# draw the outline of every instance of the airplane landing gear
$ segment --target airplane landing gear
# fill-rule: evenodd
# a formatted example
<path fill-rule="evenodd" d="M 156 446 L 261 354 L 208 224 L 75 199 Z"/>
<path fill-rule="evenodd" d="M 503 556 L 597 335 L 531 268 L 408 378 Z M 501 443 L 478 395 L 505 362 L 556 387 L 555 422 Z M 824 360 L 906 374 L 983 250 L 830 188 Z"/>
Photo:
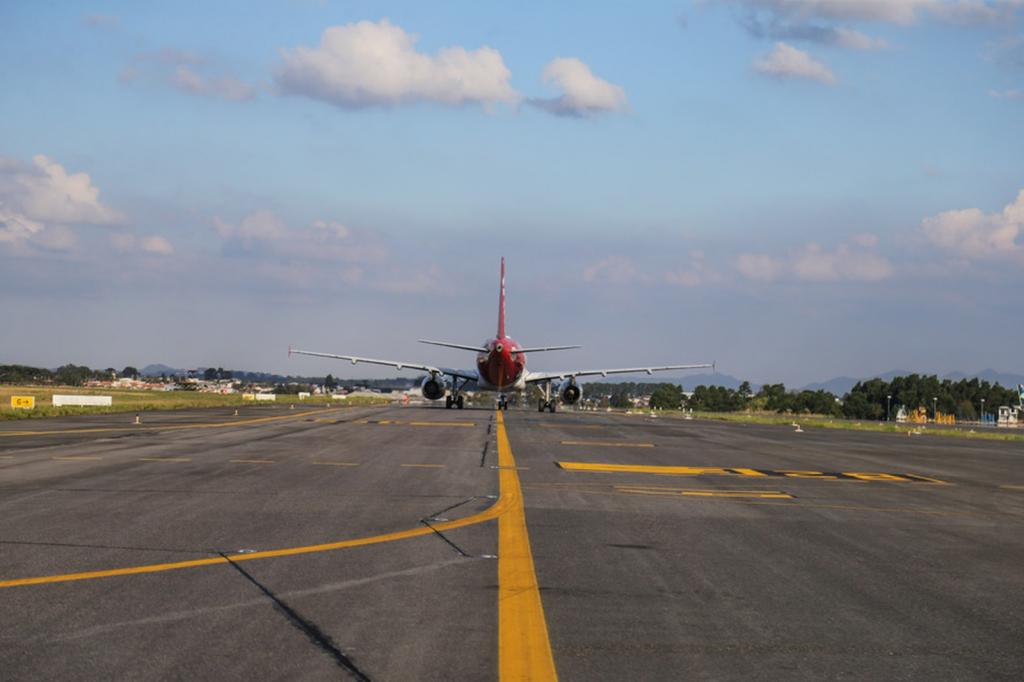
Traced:
<path fill-rule="evenodd" d="M 550 381 L 545 383 L 544 397 L 538 402 L 538 411 L 543 413 L 546 409 L 555 414 L 556 408 L 556 400 L 551 397 L 551 385 Z"/>
<path fill-rule="evenodd" d="M 461 389 L 467 382 L 464 380 L 461 387 L 458 383 L 457 377 L 453 382 L 452 391 L 450 395 L 446 395 L 445 400 L 445 405 L 446 409 L 450 409 L 454 406 L 458 409 L 463 409 L 464 405 L 464 397 L 461 393 Z"/>
<path fill-rule="evenodd" d="M 507 396 L 501 394 L 498 398 L 497 405 L 497 409 L 506 411 L 508 410 L 509 402 Z"/>

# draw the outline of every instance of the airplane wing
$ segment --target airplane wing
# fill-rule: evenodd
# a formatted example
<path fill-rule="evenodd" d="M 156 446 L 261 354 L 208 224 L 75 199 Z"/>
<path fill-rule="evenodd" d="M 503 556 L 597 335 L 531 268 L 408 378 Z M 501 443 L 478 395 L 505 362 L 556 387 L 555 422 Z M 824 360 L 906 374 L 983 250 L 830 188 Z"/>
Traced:
<path fill-rule="evenodd" d="M 561 346 L 548 346 L 524 348 L 514 348 L 512 351 L 513 354 L 520 353 L 529 353 L 575 349 L 583 348 L 579 345 L 563 345 Z"/>
<path fill-rule="evenodd" d="M 433 375 L 441 374 L 474 381 L 478 380 L 478 373 L 473 370 L 463 370 L 425 365 L 418 363 L 386 360 L 344 355 L 299 350 L 289 348 L 289 355 L 295 354 L 351 361 L 352 364 L 363 363 L 387 366 L 393 367 L 400 370 L 409 369 L 427 372 Z"/>
<path fill-rule="evenodd" d="M 570 377 L 574 378 L 582 376 L 594 376 L 598 375 L 605 377 L 611 374 L 642 373 L 651 374 L 662 371 L 683 370 L 709 368 L 714 369 L 715 364 L 700 364 L 678 365 L 609 369 L 567 371 L 563 372 L 526 372 L 525 383 L 540 383 L 555 380 L 563 380 Z"/>

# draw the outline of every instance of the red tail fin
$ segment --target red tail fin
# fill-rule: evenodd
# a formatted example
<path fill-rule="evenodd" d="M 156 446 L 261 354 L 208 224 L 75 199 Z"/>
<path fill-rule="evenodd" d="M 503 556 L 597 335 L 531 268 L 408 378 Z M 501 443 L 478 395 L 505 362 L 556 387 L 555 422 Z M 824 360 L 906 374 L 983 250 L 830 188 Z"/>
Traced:
<path fill-rule="evenodd" d="M 503 256 L 501 259 L 499 306 L 497 334 L 497 338 L 501 339 L 505 338 L 505 260 Z"/>

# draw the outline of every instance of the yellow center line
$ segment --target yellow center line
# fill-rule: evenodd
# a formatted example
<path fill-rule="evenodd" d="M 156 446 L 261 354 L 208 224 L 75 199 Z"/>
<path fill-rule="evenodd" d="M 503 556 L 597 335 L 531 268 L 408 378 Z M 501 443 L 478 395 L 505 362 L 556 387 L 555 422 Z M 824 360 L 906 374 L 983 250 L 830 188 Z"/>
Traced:
<path fill-rule="evenodd" d="M 230 462 L 233 463 L 261 464 L 272 464 L 277 462 L 275 460 L 257 459 L 231 459 Z"/>
<path fill-rule="evenodd" d="M 191 458 L 158 457 L 144 457 L 139 459 L 139 461 L 156 462 L 192 462 Z"/>
<path fill-rule="evenodd" d="M 91 461 L 100 460 L 103 458 L 99 456 L 55 456 L 50 459 L 61 461 Z"/>
<path fill-rule="evenodd" d="M 416 468 L 445 468 L 445 465 L 439 464 L 424 464 L 408 463 L 404 463 L 399 466 L 405 467 Z"/>
<path fill-rule="evenodd" d="M 521 487 L 515 462 L 505 428 L 503 413 L 497 410 L 497 443 L 499 472 L 502 500 L 508 500 L 508 511 L 499 517 L 498 568 L 499 646 L 499 680 L 558 680 L 529 542 Z"/>
<path fill-rule="evenodd" d="M 312 464 L 317 465 L 335 466 L 344 467 L 353 467 L 360 466 L 360 463 L 352 462 L 343 462 L 321 461 L 313 461 Z"/>
<path fill-rule="evenodd" d="M 1024 490 L 1024 485 L 1001 485 L 1000 488 L 1014 490 Z"/>
<path fill-rule="evenodd" d="M 652 448 L 656 446 L 651 443 L 638 443 L 620 442 L 598 441 L 564 440 L 560 442 L 563 445 L 577 445 L 603 447 L 641 448 Z"/>

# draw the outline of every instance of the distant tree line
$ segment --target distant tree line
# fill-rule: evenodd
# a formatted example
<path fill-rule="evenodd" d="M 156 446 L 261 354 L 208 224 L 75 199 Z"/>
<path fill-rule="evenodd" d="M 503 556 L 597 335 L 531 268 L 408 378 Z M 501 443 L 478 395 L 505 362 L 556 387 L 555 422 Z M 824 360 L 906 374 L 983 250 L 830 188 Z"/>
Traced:
<path fill-rule="evenodd" d="M 882 420 L 895 417 L 899 406 L 913 411 L 920 407 L 967 420 L 978 419 L 983 399 L 988 413 L 1003 405 L 1018 405 L 1019 399 L 1016 388 L 1007 388 L 980 379 L 941 380 L 935 375 L 912 374 L 889 380 L 875 379 L 859 382 L 841 399 L 826 390 L 787 390 L 783 383 L 765 384 L 754 394 L 748 381 L 744 382 L 736 389 L 719 386 L 698 385 L 688 397 L 679 385 L 668 383 L 592 383 L 585 386 L 585 397 L 595 398 L 613 407 L 631 407 L 639 396 L 650 395 L 648 405 L 653 408 L 670 409 L 690 409 L 709 412 L 733 412 L 746 410 L 801 414 L 817 414 L 855 419 Z"/>
<path fill-rule="evenodd" d="M 956 381 L 939 379 L 934 375 L 913 374 L 888 380 L 874 379 L 857 383 L 843 399 L 843 414 L 851 418 L 880 420 L 886 418 L 889 403 L 893 419 L 898 405 L 911 409 L 924 407 L 930 411 L 936 407 L 940 413 L 954 415 L 961 419 L 971 420 L 978 418 L 983 398 L 986 412 L 994 412 L 998 406 L 1018 404 L 1019 398 L 1016 390 L 975 378 Z"/>
<path fill-rule="evenodd" d="M 119 376 L 135 378 L 139 376 L 138 370 L 131 366 L 125 367 L 119 374 L 114 368 L 98 369 L 92 369 L 86 366 L 68 364 L 53 370 L 22 365 L 0 365 L 0 383 L 11 384 L 39 384 L 44 385 L 48 384 L 78 386 L 90 380 L 108 380 L 115 376 Z"/>

